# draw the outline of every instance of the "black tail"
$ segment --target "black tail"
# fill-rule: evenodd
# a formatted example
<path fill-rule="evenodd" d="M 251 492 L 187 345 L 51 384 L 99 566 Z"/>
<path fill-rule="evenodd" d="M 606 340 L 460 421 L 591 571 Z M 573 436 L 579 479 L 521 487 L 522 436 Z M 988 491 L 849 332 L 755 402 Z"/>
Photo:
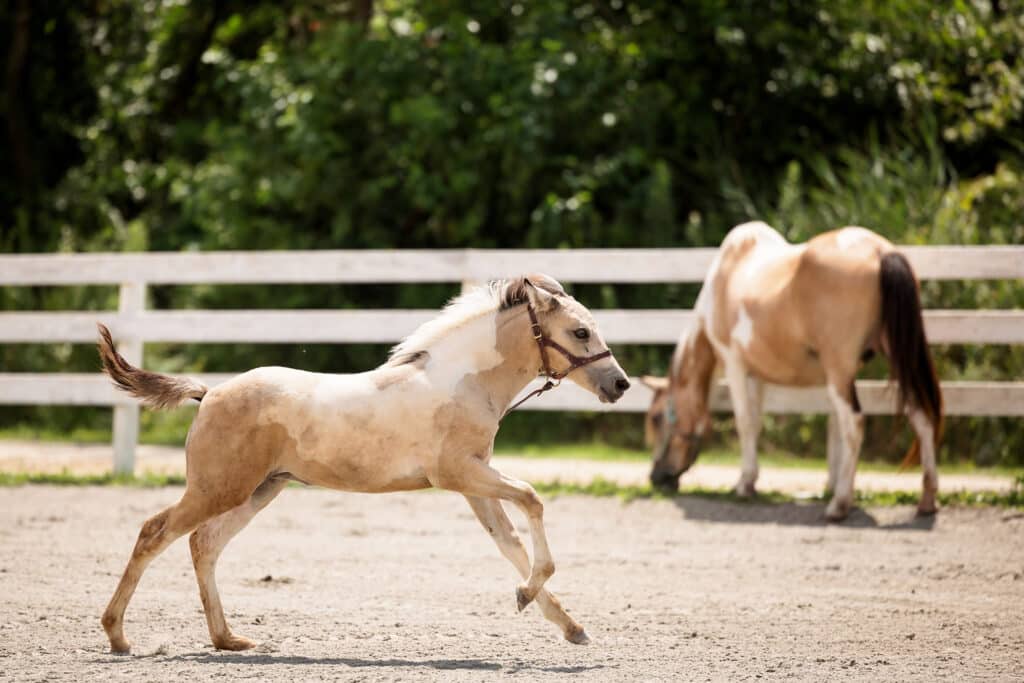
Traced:
<path fill-rule="evenodd" d="M 898 405 L 903 408 L 912 407 L 919 408 L 929 417 L 934 427 L 935 445 L 937 449 L 942 430 L 942 398 L 939 384 L 925 334 L 917 281 L 909 263 L 901 253 L 889 252 L 881 257 L 880 274 L 882 321 L 888 349 L 891 372 L 898 385 Z M 903 462 L 904 466 L 919 462 L 919 445 L 916 438 Z"/>

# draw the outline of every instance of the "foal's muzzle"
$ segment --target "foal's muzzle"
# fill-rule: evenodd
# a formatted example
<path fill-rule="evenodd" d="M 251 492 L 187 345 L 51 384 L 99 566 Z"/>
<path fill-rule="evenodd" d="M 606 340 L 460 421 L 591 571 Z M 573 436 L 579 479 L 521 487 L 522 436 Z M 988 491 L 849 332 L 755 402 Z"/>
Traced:
<path fill-rule="evenodd" d="M 600 383 L 600 394 L 599 398 L 603 401 L 611 402 L 613 403 L 620 399 L 625 392 L 630 386 L 630 382 L 624 377 L 620 377 L 611 381 L 605 381 Z"/>

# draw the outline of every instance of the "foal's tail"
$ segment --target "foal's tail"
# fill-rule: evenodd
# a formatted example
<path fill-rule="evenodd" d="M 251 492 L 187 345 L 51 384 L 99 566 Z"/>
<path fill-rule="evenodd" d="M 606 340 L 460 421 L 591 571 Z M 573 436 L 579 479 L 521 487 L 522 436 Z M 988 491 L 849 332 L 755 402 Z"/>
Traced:
<path fill-rule="evenodd" d="M 209 388 L 194 379 L 174 377 L 144 370 L 133 366 L 115 350 L 110 332 L 104 324 L 98 324 L 100 339 L 97 346 L 104 370 L 116 387 L 139 399 L 145 404 L 155 408 L 172 408 L 180 405 L 189 399 L 200 401 L 207 392 Z"/>
<path fill-rule="evenodd" d="M 898 386 L 898 405 L 902 408 L 918 408 L 925 413 L 933 425 L 935 445 L 938 446 L 942 430 L 942 395 L 925 334 L 917 280 L 907 259 L 899 252 L 888 252 L 881 257 L 880 272 L 882 323 L 887 343 L 891 371 Z M 920 462 L 919 444 L 916 438 L 902 463 L 903 467 Z"/>

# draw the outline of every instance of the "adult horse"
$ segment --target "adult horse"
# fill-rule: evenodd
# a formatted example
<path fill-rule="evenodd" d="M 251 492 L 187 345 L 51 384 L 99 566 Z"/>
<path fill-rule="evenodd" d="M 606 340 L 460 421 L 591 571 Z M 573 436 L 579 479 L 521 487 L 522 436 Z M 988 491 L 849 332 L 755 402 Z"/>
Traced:
<path fill-rule="evenodd" d="M 129 562 L 101 621 L 114 652 L 126 652 L 131 648 L 122 628 L 125 609 L 146 566 L 174 540 L 191 531 L 190 548 L 212 643 L 219 649 L 242 650 L 255 644 L 232 633 L 225 620 L 214 576 L 217 559 L 226 544 L 292 480 L 342 490 L 374 493 L 438 487 L 463 494 L 479 520 L 525 580 L 516 590 L 520 611 L 536 598 L 545 617 L 558 625 L 567 641 L 587 643 L 585 631 L 543 586 L 555 570 L 543 527 L 541 500 L 529 484 L 503 475 L 488 464 L 498 426 L 511 401 L 540 372 L 557 381 L 566 376 L 604 401 L 617 401 L 630 384 L 602 339 L 588 310 L 567 294 L 556 280 L 540 275 L 492 283 L 453 300 L 438 318 L 426 323 L 394 349 L 385 365 L 361 374 L 320 374 L 279 367 L 255 368 L 211 390 L 192 379 L 179 379 L 135 368 L 115 351 L 109 332 L 101 324 L 99 349 L 105 370 L 117 386 L 155 408 L 172 407 L 193 399 L 201 402 L 186 442 L 186 487 L 180 501 L 144 522 Z M 528 517 L 534 552 L 533 564 L 499 501 L 511 501 Z"/>
<path fill-rule="evenodd" d="M 656 487 L 677 489 L 679 476 L 697 459 L 701 439 L 710 427 L 709 396 L 714 368 L 721 363 L 729 386 L 741 448 L 741 475 L 735 489 L 740 496 L 753 495 L 758 474 L 756 443 L 761 426 L 762 383 L 796 386 L 826 386 L 839 430 L 830 432 L 828 490 L 834 494 L 825 511 L 830 520 L 844 519 L 852 505 L 855 470 L 863 438 L 863 419 L 854 382 L 859 366 L 876 351 L 886 355 L 898 387 L 898 405 L 906 411 L 917 438 L 910 457 L 919 455 L 923 471 L 923 488 L 918 510 L 924 514 L 935 513 L 937 484 L 935 453 L 942 423 L 942 397 L 924 332 L 917 281 L 909 263 L 886 239 L 862 227 L 848 227 L 822 234 L 802 245 L 792 245 L 766 223 L 755 222 L 738 225 L 726 236 L 703 284 L 695 308 L 696 323 L 683 334 L 673 356 L 668 378 L 643 378 L 655 393 L 647 418 L 647 435 L 655 446 L 651 480 Z"/>

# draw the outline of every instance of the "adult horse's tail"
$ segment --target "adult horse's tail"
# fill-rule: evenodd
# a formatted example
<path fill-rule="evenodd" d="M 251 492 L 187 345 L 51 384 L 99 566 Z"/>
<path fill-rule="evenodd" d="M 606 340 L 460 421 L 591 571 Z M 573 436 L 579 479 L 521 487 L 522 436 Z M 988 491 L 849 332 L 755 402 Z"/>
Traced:
<path fill-rule="evenodd" d="M 907 259 L 899 252 L 888 252 L 881 257 L 880 272 L 882 323 L 887 343 L 891 372 L 898 385 L 898 405 L 902 408 L 919 408 L 929 417 L 934 429 L 934 441 L 937 449 L 942 430 L 942 395 L 925 334 L 917 280 Z M 901 465 L 906 466 L 920 462 L 919 444 L 916 438 Z"/>
<path fill-rule="evenodd" d="M 115 350 L 109 329 L 102 324 L 98 324 L 100 339 L 98 343 L 98 350 L 105 371 L 116 387 L 139 399 L 144 403 L 155 408 L 175 408 L 190 399 L 200 401 L 209 389 L 194 379 L 183 379 L 144 370 L 133 366 Z"/>

